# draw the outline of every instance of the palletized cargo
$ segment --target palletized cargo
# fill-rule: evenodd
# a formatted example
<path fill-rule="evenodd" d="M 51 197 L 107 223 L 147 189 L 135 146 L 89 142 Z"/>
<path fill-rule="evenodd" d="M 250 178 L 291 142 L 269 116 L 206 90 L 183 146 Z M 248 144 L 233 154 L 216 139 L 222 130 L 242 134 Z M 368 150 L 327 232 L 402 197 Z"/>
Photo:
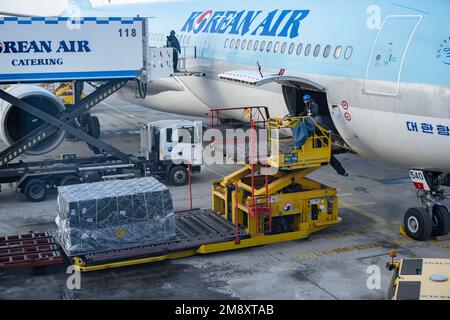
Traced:
<path fill-rule="evenodd" d="M 135 247 L 172 241 L 176 239 L 175 220 L 171 195 L 168 188 L 152 177 L 139 179 L 106 181 L 96 183 L 67 186 L 58 188 L 58 214 L 56 221 L 58 228 L 58 236 L 66 252 L 70 255 Z"/>

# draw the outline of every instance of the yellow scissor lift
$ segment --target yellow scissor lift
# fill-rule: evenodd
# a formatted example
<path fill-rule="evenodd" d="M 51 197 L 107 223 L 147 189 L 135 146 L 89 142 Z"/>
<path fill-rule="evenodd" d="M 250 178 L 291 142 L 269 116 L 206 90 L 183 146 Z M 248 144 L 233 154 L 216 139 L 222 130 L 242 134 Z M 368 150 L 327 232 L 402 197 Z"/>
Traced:
<path fill-rule="evenodd" d="M 221 180 L 214 181 L 212 185 L 212 210 L 198 214 L 210 217 L 205 221 L 210 227 L 213 219 L 215 224 L 228 224 L 227 237 L 207 240 L 198 242 L 190 241 L 164 245 L 164 254 L 157 254 L 135 258 L 128 258 L 113 262 L 96 263 L 92 264 L 82 257 L 73 257 L 74 266 L 79 270 L 85 272 L 187 257 L 199 254 L 208 254 L 306 238 L 312 233 L 339 223 L 336 189 L 326 186 L 305 177 L 330 162 L 331 156 L 331 134 L 309 117 L 293 117 L 285 119 L 272 118 L 268 122 L 268 142 L 271 152 L 265 164 L 257 162 L 244 164 L 242 168 Z M 316 127 L 313 135 L 307 138 L 306 142 L 299 150 L 295 147 L 293 138 L 287 133 L 300 122 L 314 122 Z M 195 213 L 182 213 L 189 214 L 185 218 L 194 219 Z M 185 219 L 178 216 L 179 221 L 185 223 Z M 255 145 L 253 136 L 250 145 Z"/>
<path fill-rule="evenodd" d="M 214 181 L 212 186 L 213 210 L 234 224 L 243 227 L 252 237 L 238 242 L 242 244 L 257 245 L 299 239 L 308 237 L 311 233 L 339 223 L 338 212 L 338 201 L 335 190 L 305 177 L 330 162 L 331 154 L 331 134 L 309 117 L 297 118 L 292 117 L 287 119 L 269 119 L 268 136 L 270 151 L 267 164 L 246 164 L 239 170 L 220 180 Z M 296 149 L 291 135 L 282 136 L 297 125 L 299 121 L 314 123 L 316 128 L 314 134 L 308 138 L 301 149 Z M 217 243 L 216 247 L 227 251 L 227 245 Z"/>

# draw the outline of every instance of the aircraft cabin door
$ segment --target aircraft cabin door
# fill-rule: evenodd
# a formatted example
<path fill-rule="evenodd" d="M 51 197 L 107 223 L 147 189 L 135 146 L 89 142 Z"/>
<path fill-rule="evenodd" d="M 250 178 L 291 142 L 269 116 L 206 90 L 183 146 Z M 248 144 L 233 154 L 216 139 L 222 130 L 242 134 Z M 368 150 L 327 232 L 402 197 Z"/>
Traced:
<path fill-rule="evenodd" d="M 399 86 L 403 65 L 409 46 L 420 23 L 423 17 L 419 15 L 396 15 L 386 17 L 378 33 L 373 45 L 368 63 L 365 84 L 365 92 L 371 94 L 376 94 L 393 96 L 397 96 L 399 92 Z"/>

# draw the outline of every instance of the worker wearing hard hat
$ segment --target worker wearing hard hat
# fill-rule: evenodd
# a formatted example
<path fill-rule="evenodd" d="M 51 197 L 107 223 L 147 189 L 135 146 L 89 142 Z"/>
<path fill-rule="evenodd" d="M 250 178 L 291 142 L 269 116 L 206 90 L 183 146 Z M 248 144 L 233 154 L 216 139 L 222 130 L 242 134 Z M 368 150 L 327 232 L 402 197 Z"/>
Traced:
<path fill-rule="evenodd" d="M 318 104 L 315 101 L 311 96 L 307 94 L 308 95 L 304 95 L 303 100 L 305 104 L 305 108 L 306 114 L 314 119 L 317 123 L 322 124 L 320 112 Z"/>
<path fill-rule="evenodd" d="M 179 72 L 178 67 L 178 56 L 181 52 L 181 49 L 180 44 L 176 36 L 176 34 L 174 30 L 173 29 L 168 37 L 167 35 L 167 47 L 169 48 L 173 48 L 173 56 L 174 72 Z"/>
<path fill-rule="evenodd" d="M 312 118 L 318 124 L 322 126 L 327 127 L 326 126 L 323 121 L 323 119 L 320 113 L 320 110 L 318 105 L 310 95 L 306 94 L 305 96 L 304 94 L 303 100 L 305 104 L 305 110 L 304 115 L 306 112 L 306 115 Z M 330 161 L 330 165 L 337 171 L 337 173 L 343 176 L 348 176 L 348 174 L 345 169 L 333 153 L 332 153 Z"/>

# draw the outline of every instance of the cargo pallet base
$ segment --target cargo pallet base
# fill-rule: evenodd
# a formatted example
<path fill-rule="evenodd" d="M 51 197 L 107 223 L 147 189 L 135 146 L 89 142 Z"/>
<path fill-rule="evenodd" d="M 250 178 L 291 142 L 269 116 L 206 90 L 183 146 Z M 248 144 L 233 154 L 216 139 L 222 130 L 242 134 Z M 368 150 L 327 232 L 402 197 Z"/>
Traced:
<path fill-rule="evenodd" d="M 0 269 L 7 269 L 28 267 L 35 268 L 40 268 L 57 264 L 61 264 L 65 261 L 72 261 L 79 271 L 92 271 L 140 264 L 195 255 L 201 246 L 229 242 L 233 243 L 236 236 L 236 229 L 234 225 L 219 216 L 210 209 L 194 209 L 194 210 L 175 212 L 177 240 L 165 243 L 117 250 L 94 252 L 77 256 L 64 252 L 63 247 L 59 245 L 60 241 L 56 236 L 50 233 L 34 233 L 0 238 Z M 240 229 L 238 235 L 240 239 L 247 239 L 250 235 Z"/>

